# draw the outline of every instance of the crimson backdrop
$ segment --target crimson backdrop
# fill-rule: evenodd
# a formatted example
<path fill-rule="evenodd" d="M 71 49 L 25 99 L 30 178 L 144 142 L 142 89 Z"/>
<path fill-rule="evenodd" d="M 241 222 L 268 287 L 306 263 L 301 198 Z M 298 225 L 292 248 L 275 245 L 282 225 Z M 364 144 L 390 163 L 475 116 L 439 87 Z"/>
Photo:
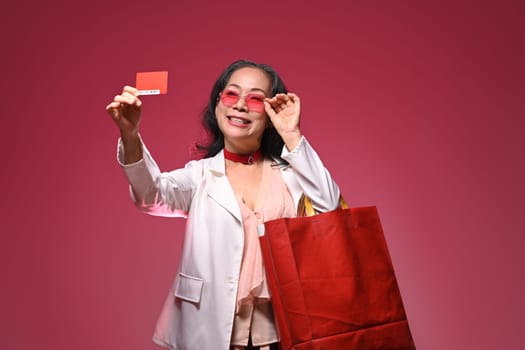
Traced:
<path fill-rule="evenodd" d="M 143 136 L 163 170 L 181 166 L 190 158 L 189 147 L 199 136 L 198 115 L 220 70 L 238 57 L 272 64 L 303 101 L 302 129 L 324 160 L 352 206 L 378 205 L 415 341 L 420 350 L 515 349 L 522 343 L 524 259 L 523 255 L 524 149 L 524 7 L 520 1 L 467 2 L 463 1 L 348 1 L 147 1 L 140 2 L 104 1 L 77 2 L 52 0 L 39 2 L 17 1 L 2 5 L 2 100 L 1 105 L 3 169 L 1 175 L 3 194 L 1 230 L 1 345 L 8 350 L 37 349 L 156 349 L 150 340 L 154 324 L 177 267 L 184 221 L 149 217 L 136 211 L 129 199 L 125 180 L 114 159 L 117 130 L 103 109 L 124 84 L 133 84 L 135 71 L 169 70 L 169 95 L 144 97 Z"/>

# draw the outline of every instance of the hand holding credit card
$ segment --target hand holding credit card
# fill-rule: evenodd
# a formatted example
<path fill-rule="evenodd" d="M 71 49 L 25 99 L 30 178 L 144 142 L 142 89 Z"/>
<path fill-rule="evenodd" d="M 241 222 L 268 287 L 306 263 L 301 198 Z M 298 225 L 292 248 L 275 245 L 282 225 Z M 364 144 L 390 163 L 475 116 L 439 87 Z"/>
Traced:
<path fill-rule="evenodd" d="M 167 94 L 167 85 L 168 71 L 157 71 L 155 72 L 140 72 L 136 73 L 136 82 L 135 86 L 139 91 L 139 95 L 152 95 Z"/>

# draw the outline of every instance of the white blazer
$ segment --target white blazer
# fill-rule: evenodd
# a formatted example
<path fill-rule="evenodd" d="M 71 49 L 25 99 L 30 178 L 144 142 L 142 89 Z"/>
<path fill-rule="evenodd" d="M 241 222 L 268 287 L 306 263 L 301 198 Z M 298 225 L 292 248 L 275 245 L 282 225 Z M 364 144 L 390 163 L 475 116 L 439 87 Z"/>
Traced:
<path fill-rule="evenodd" d="M 119 139 L 118 158 L 130 183 L 132 198 L 139 209 L 151 215 L 178 217 L 188 217 L 180 266 L 173 285 L 159 317 L 153 339 L 158 344 L 175 350 L 201 350 L 206 349 L 229 350 L 235 310 L 238 281 L 243 251 L 243 230 L 241 213 L 235 195 L 225 174 L 225 162 L 222 150 L 214 157 L 189 162 L 184 168 L 162 173 L 145 146 L 143 144 L 143 159 L 135 164 L 123 165 L 123 148 Z M 282 158 L 290 164 L 281 168 L 283 179 L 288 187 L 296 205 L 303 193 L 310 197 L 315 208 L 320 211 L 332 210 L 338 207 L 340 191 L 314 150 L 303 136 L 298 146 L 291 153 L 283 146 Z"/>

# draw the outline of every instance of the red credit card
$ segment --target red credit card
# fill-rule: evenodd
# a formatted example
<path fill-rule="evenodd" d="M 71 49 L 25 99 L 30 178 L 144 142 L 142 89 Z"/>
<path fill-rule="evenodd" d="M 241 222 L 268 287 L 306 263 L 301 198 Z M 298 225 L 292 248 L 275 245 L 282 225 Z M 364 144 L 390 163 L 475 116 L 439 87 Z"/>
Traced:
<path fill-rule="evenodd" d="M 150 95 L 167 94 L 168 71 L 157 71 L 155 72 L 140 72 L 136 73 L 136 82 L 135 86 L 139 91 L 139 95 Z"/>

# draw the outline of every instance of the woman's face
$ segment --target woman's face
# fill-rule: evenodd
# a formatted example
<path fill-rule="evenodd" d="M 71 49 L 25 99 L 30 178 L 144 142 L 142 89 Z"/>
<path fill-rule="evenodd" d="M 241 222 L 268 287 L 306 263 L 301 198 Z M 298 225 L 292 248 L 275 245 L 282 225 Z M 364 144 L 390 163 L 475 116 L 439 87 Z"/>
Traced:
<path fill-rule="evenodd" d="M 215 111 L 219 127 L 224 136 L 225 146 L 230 152 L 245 153 L 253 152 L 259 148 L 263 133 L 268 124 L 268 118 L 264 108 L 264 98 L 270 97 L 271 82 L 265 72 L 257 68 L 249 67 L 245 67 L 237 70 L 232 74 L 225 88 L 221 93 Z"/>

